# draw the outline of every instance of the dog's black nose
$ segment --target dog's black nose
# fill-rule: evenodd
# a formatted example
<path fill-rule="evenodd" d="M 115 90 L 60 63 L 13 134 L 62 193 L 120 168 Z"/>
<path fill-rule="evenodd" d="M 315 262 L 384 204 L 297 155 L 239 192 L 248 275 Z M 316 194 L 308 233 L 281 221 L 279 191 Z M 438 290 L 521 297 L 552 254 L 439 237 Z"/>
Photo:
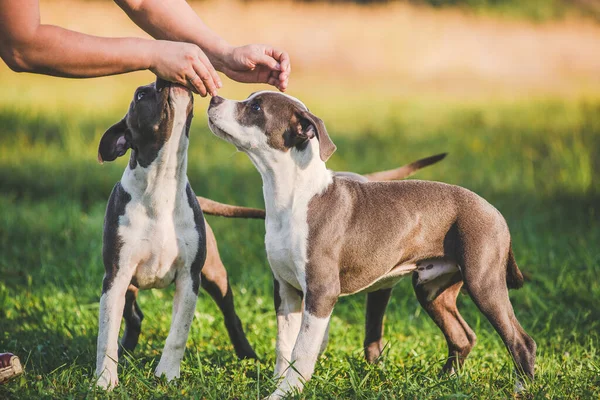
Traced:
<path fill-rule="evenodd" d="M 225 100 L 225 99 L 219 96 L 215 96 L 213 97 L 212 97 L 210 102 L 210 106 L 216 106 L 224 102 Z"/>

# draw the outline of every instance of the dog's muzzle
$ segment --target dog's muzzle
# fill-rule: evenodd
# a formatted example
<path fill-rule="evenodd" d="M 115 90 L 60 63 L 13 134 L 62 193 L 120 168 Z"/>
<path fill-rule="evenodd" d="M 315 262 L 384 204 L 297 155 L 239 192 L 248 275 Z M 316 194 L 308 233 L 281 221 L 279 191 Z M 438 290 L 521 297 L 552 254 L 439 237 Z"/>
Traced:
<path fill-rule="evenodd" d="M 219 105 L 225 102 L 225 98 L 219 96 L 215 96 L 211 98 L 211 99 L 209 107 L 214 107 Z"/>

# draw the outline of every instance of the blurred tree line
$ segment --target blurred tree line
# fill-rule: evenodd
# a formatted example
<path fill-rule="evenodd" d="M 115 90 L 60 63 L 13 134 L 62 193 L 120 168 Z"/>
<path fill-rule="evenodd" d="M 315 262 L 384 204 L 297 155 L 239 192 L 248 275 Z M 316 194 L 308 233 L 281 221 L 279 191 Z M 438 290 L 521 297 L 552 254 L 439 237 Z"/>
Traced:
<path fill-rule="evenodd" d="M 418 5 L 431 6 L 437 8 L 460 8 L 471 12 L 504 15 L 511 17 L 524 18 L 540 21 L 563 18 L 572 15 L 590 17 L 600 23 L 600 0 L 292 0 L 290 1 L 313 3 L 352 3 L 366 5 L 373 5 L 389 3 L 406 3 Z M 262 0 L 240 0 L 249 3 Z M 192 2 L 205 0 L 186 0 Z"/>
<path fill-rule="evenodd" d="M 600 0 L 295 0 L 306 2 L 321 2 L 338 3 L 377 4 L 396 2 L 403 2 L 407 3 L 432 6 L 437 8 L 450 7 L 457 7 L 466 9 L 477 12 L 488 12 L 502 14 L 510 16 L 530 18 L 536 20 L 558 19 L 570 15 L 588 16 L 600 21 Z"/>

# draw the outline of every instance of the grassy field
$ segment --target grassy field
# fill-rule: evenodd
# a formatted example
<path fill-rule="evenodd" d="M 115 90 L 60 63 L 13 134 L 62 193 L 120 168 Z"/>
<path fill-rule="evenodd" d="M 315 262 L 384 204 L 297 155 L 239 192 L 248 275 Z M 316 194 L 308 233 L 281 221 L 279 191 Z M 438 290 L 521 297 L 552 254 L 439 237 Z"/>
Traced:
<path fill-rule="evenodd" d="M 158 398 L 255 399 L 271 392 L 276 326 L 272 303 L 272 285 L 264 248 L 263 222 L 209 217 L 235 292 L 237 310 L 261 362 L 236 360 L 218 309 L 206 293 L 201 293 L 179 381 L 171 385 L 152 376 L 169 329 L 173 290 L 141 292 L 139 301 L 145 315 L 140 343 L 133 358 L 120 370 L 120 385 L 110 396 L 91 387 L 95 359 L 98 307 L 103 269 L 101 258 L 102 220 L 109 193 L 125 167 L 126 160 L 100 165 L 96 162 L 97 143 L 104 130 L 124 115 L 134 88 L 153 79 L 148 72 L 84 82 L 14 74 L 0 66 L 0 222 L 0 351 L 16 352 L 25 364 L 26 375 L 0 387 L 0 398 Z M 529 278 L 523 289 L 510 293 L 518 318 L 538 344 L 537 378 L 524 398 L 600 398 L 600 202 L 600 95 L 588 73 L 595 61 L 580 60 L 583 77 L 572 73 L 557 87 L 537 81 L 516 94 L 496 96 L 487 84 L 476 83 L 460 89 L 426 81 L 422 92 L 414 75 L 401 79 L 383 74 L 378 86 L 355 87 L 358 72 L 344 69 L 343 79 L 328 79 L 326 74 L 313 76 L 305 63 L 293 78 L 290 94 L 297 95 L 325 122 L 338 150 L 328 164 L 330 168 L 364 173 L 393 167 L 434 153 L 449 152 L 447 159 L 419 173 L 416 177 L 462 185 L 484 196 L 504 214 L 511 229 L 516 260 Z M 443 336 L 418 305 L 408 279 L 396 287 L 387 314 L 385 333 L 387 347 L 382 362 L 368 366 L 362 355 L 364 295 L 341 299 L 334 312 L 329 346 L 301 397 L 313 399 L 466 398 L 505 398 L 513 396 L 512 363 L 499 337 L 465 294 L 459 297 L 460 310 L 478 335 L 478 342 L 464 368 L 454 377 L 438 377 L 447 349 Z M 208 101 L 197 98 L 191 134 L 189 178 L 197 194 L 233 204 L 263 207 L 260 177 L 245 155 L 213 136 L 206 127 L 205 111 Z M 223 95 L 241 99 L 256 88 L 226 83 Z M 460 73 L 457 82 L 470 82 L 468 73 Z M 522 77 L 508 85 L 521 88 Z M 289 51 L 304 54 L 290 42 Z M 554 89 L 532 91 L 534 86 Z M 585 90 L 573 82 L 586 82 Z"/>

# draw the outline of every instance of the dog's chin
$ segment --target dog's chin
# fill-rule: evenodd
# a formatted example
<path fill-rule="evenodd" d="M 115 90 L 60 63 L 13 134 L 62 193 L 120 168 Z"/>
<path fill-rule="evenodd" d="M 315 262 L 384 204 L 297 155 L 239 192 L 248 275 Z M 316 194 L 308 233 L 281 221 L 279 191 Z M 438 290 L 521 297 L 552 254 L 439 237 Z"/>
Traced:
<path fill-rule="evenodd" d="M 222 129 L 209 118 L 208 120 L 208 124 L 211 131 L 218 137 L 234 145 L 239 148 L 239 145 L 234 137 L 226 132 L 226 131 Z"/>
<path fill-rule="evenodd" d="M 191 90 L 190 90 L 184 86 L 177 84 L 172 84 L 168 89 L 168 102 L 173 106 L 176 102 L 181 104 L 188 101 L 193 104 L 194 99 Z"/>

